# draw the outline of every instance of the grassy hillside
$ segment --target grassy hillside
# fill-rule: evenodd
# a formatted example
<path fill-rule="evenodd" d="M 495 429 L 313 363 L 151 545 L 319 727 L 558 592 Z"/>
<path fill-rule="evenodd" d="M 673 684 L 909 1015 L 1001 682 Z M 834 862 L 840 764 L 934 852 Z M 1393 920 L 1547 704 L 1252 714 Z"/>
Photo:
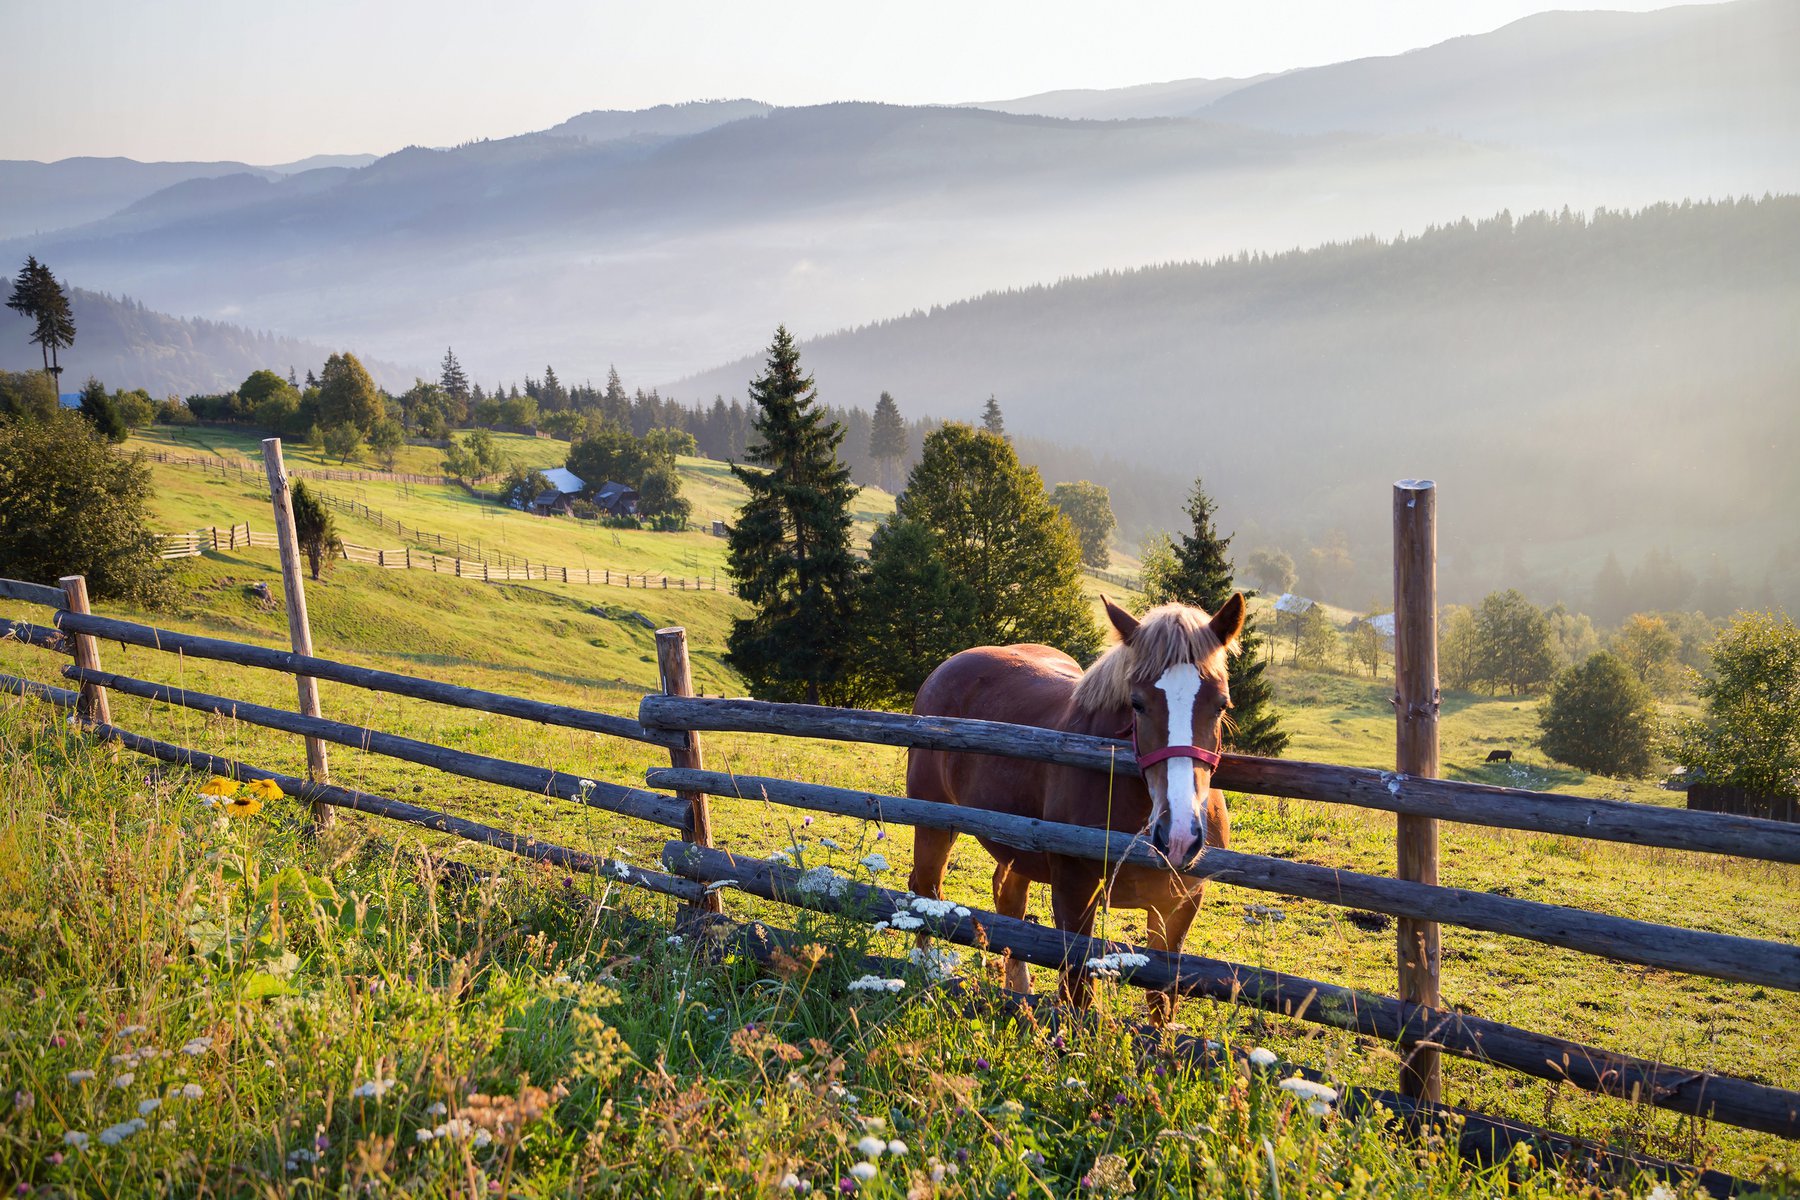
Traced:
<path fill-rule="evenodd" d="M 736 601 L 727 594 L 563 589 L 538 585 L 479 586 L 427 574 L 344 567 L 308 591 L 317 644 L 330 657 L 626 714 L 656 677 L 650 625 L 687 625 L 701 690 L 738 690 L 717 654 Z M 1767 990 L 1611 964 L 1505 937 L 1446 930 L 1446 1000 L 1482 1015 L 1668 1061 L 1800 1086 L 1800 1053 L 1783 998 Z M 1785 940 L 1800 923 L 1800 871 L 1519 833 L 1446 826 L 1443 831 L 1444 882 L 1677 924 Z M 1195 951 L 1384 992 L 1393 988 L 1393 931 L 1334 907 L 1215 885 L 1188 944 Z M 1447 1095 L 1453 1100 L 1754 1176 L 1781 1172 L 1790 1148 L 1777 1140 L 1706 1126 L 1447 1061 Z M 605 779 L 632 780 L 666 758 L 653 748 L 323 684 L 324 711 L 335 717 L 464 749 Z M 522 795 L 333 746 L 334 779 L 585 848 L 653 859 L 664 833 L 544 796 Z M 1446 775 L 1669 804 L 1671 794 L 1554 767 L 1531 750 L 1535 702 L 1452 694 L 1443 724 Z M 1273 673 L 1298 756 L 1380 767 L 1392 764 L 1391 683 L 1275 668 Z M 1392 872 L 1392 819 L 1379 813 L 1235 795 L 1230 806 L 1236 847 L 1373 873 Z M 709 734 L 707 765 L 746 774 L 781 775 L 891 792 L 903 789 L 901 750 Z M 184 608 L 157 623 L 282 646 L 284 619 L 249 598 L 248 583 L 277 583 L 270 554 L 209 556 L 180 564 Z M 1261 1041 L 1350 1081 L 1391 1083 L 1392 1063 L 1386 1053 L 1319 1030 L 1209 1004 L 1188 1004 L 1181 1019 L 1212 1034 Z M 294 773 L 304 766 L 299 739 L 115 695 L 114 714 L 127 727 Z M 102 659 L 110 669 L 287 708 L 293 684 L 284 677 L 108 645 Z M 787 812 L 751 802 L 721 802 L 715 810 L 721 845 L 765 855 L 808 834 Z M 966 838 L 955 854 L 947 888 L 957 900 L 986 906 L 990 861 Z M 855 822 L 821 818 L 809 831 L 846 847 L 830 858 L 846 867 L 873 846 L 874 831 Z M 37 651 L 0 645 L 0 669 L 52 680 L 53 659 Z M 896 827 L 881 848 L 902 874 L 910 861 L 910 833 Z M 794 916 L 733 896 L 731 911 L 791 925 Z M 1141 939 L 1140 914 L 1112 913 L 1110 936 Z M 438 851 L 486 862 L 461 843 L 425 837 Z M 411 840 L 354 818 L 355 837 Z M 1496 745 L 1519 752 L 1510 769 L 1481 762 Z M 1245 906 L 1272 903 L 1285 918 L 1272 925 Z M 275 806 L 283 829 L 299 816 L 293 806 Z M 1032 912 L 1048 920 L 1048 896 L 1036 894 Z M 29 615 L 25 606 L 0 604 L 5 615 Z"/>

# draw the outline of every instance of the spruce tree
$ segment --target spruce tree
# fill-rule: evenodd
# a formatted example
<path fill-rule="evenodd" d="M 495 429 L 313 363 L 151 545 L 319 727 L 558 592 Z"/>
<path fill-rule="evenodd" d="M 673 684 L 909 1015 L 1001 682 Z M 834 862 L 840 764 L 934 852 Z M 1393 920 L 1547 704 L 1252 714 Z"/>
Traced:
<path fill-rule="evenodd" d="M 466 409 L 472 398 L 469 380 L 451 348 L 447 348 L 442 364 L 439 385 L 446 395 L 452 398 L 459 407 Z"/>
<path fill-rule="evenodd" d="M 869 456 L 877 465 L 882 487 L 890 487 L 898 473 L 897 466 L 906 455 L 907 445 L 906 427 L 893 397 L 884 390 L 880 395 L 873 414 L 869 448 Z"/>
<path fill-rule="evenodd" d="M 1170 598 L 1215 614 L 1236 590 L 1233 581 L 1234 567 L 1227 553 L 1233 536 L 1220 537 L 1214 523 L 1214 503 L 1196 479 L 1186 507 L 1192 529 L 1172 540 L 1173 563 L 1166 582 Z M 1270 757 L 1279 756 L 1291 737 L 1282 727 L 1274 709 L 1271 684 L 1264 676 L 1265 664 L 1257 652 L 1263 640 L 1248 615 L 1240 636 L 1241 652 L 1229 661 L 1228 685 L 1232 706 L 1227 737 L 1228 747 L 1238 753 Z"/>
<path fill-rule="evenodd" d="M 897 503 L 898 516 L 922 523 L 936 535 L 945 566 L 975 597 L 975 619 L 964 640 L 968 644 L 1044 643 L 1085 662 L 1101 649 L 1101 634 L 1082 590 L 1081 549 L 1072 525 L 1050 502 L 1037 470 L 1021 464 L 1011 444 L 1001 437 L 952 422 L 926 437 L 923 454 Z"/>
<path fill-rule="evenodd" d="M 726 662 L 743 675 L 757 698 L 833 704 L 851 696 L 855 682 L 849 669 L 852 616 L 862 567 L 851 551 L 851 506 L 857 491 L 837 453 L 845 432 L 820 407 L 813 379 L 802 371 L 797 348 L 785 327 L 778 328 L 769 350 L 765 373 L 748 385 L 755 408 L 752 443 L 746 448 L 746 459 L 765 470 L 730 467 L 751 493 L 728 532 L 728 567 L 741 596 L 756 609 L 751 617 L 737 620 L 728 639 Z"/>
<path fill-rule="evenodd" d="M 995 395 L 991 393 L 984 407 L 982 421 L 982 427 L 984 431 L 999 437 L 1005 437 L 1004 417 Z"/>
<path fill-rule="evenodd" d="M 49 268 L 29 255 L 18 276 L 6 306 L 33 320 L 33 333 L 29 341 L 39 345 L 44 361 L 44 370 L 60 383 L 61 368 L 57 358 L 57 349 L 73 345 L 75 326 L 67 296 Z"/>

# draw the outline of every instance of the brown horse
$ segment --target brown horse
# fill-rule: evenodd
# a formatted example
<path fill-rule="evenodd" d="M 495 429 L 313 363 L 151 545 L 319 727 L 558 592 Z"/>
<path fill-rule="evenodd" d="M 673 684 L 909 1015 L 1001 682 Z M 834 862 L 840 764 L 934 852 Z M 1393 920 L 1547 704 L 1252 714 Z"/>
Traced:
<path fill-rule="evenodd" d="M 1226 847 L 1229 833 L 1223 794 L 1209 787 L 1229 703 L 1225 656 L 1235 651 L 1245 614 L 1243 596 L 1235 595 L 1214 615 L 1175 603 L 1154 608 L 1139 622 L 1109 601 L 1104 606 L 1120 640 L 1085 672 L 1067 654 L 1040 644 L 973 648 L 944 661 L 916 694 L 915 714 L 1005 721 L 1077 733 L 1134 738 L 1144 777 L 967 753 L 913 749 L 909 754 L 906 789 L 911 797 L 1148 836 L 1155 849 L 1176 865 L 1189 866 L 1207 845 Z M 1023 918 L 1030 883 L 1049 883 L 1056 927 L 1091 935 L 1103 886 L 1101 862 L 1022 850 L 980 838 L 997 863 L 992 887 L 996 912 Z M 1108 899 L 1113 906 L 1146 909 L 1151 947 L 1178 951 L 1200 903 L 1202 885 L 1167 871 L 1130 865 L 1113 871 Z M 918 895 L 939 899 L 955 832 L 918 829 L 910 887 Z M 1063 965 L 1064 998 L 1080 1005 L 1088 1000 L 1087 972 L 1081 964 Z M 1024 963 L 1008 963 L 1006 985 L 1022 992 L 1030 987 Z M 1173 1001 L 1158 996 L 1152 1011 L 1165 1015 Z"/>

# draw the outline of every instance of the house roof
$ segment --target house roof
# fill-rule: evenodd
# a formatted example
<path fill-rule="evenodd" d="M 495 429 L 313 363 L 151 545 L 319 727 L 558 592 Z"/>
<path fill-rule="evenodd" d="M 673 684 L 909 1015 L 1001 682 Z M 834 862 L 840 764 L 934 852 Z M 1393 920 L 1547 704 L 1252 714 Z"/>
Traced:
<path fill-rule="evenodd" d="M 586 487 L 586 482 L 563 467 L 544 469 L 541 473 L 555 490 L 564 494 L 580 492 Z"/>
<path fill-rule="evenodd" d="M 1314 600 L 1290 593 L 1284 593 L 1276 601 L 1275 606 L 1276 612 L 1292 614 L 1303 614 L 1314 606 Z"/>
<path fill-rule="evenodd" d="M 553 505 L 563 498 L 564 493 L 553 488 L 544 491 L 539 494 L 531 501 L 532 505 Z"/>
<path fill-rule="evenodd" d="M 599 487 L 595 492 L 596 498 L 609 499 L 623 495 L 638 495 L 637 490 L 617 481 L 608 481 Z"/>

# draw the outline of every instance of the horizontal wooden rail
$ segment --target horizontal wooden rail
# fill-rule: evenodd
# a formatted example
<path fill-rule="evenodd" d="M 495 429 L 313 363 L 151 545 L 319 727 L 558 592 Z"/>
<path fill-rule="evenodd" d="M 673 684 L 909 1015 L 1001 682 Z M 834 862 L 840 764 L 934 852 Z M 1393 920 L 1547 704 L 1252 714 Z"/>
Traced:
<path fill-rule="evenodd" d="M 36 604 L 59 610 L 67 610 L 67 600 L 60 588 L 24 581 L 0 578 L 0 599 L 7 599 Z"/>
<path fill-rule="evenodd" d="M 111 618 L 62 612 L 57 618 L 58 627 L 126 644 L 321 679 L 462 708 L 478 710 L 654 744 L 667 748 L 687 745 L 686 733 L 645 729 L 637 720 L 435 681 L 237 642 L 175 632 Z"/>
<path fill-rule="evenodd" d="M 1718 853 L 1774 862 L 1800 863 L 1800 824 L 1446 780 L 1414 778 L 1371 769 L 1227 754 L 1213 781 L 1220 788 L 1433 817 L 1456 822 L 1639 845 Z M 872 712 L 750 700 L 646 695 L 640 703 L 639 720 L 645 727 L 762 733 L 990 754 L 1137 775 L 1138 769 L 1129 742 L 991 721 Z"/>
<path fill-rule="evenodd" d="M 85 725 L 88 730 L 103 739 L 116 741 L 138 753 L 192 769 L 242 780 L 265 778 L 275 781 L 287 795 L 308 802 L 316 801 L 445 833 L 574 872 L 587 873 L 691 901 L 704 894 L 701 885 L 657 871 L 647 871 L 635 865 L 574 850 L 426 808 L 351 789 L 294 777 L 153 739 L 113 725 Z M 0 674 L 0 691 L 34 698 L 73 710 L 80 693 Z"/>
<path fill-rule="evenodd" d="M 1800 947 L 1778 942 L 1681 928 L 1475 891 L 1405 881 L 1211 847 L 1184 874 L 1197 881 L 1209 880 L 1330 903 L 1510 935 L 1625 962 L 1800 992 Z M 1171 864 L 1141 837 L 960 806 L 779 779 L 675 768 L 652 768 L 646 778 L 652 787 L 753 799 L 879 821 L 966 833 L 1024 850 L 1046 851 L 1085 859 L 1171 870 Z"/>
<path fill-rule="evenodd" d="M 566 773 L 452 749 L 359 726 L 144 681 L 104 671 L 92 671 L 72 665 L 63 669 L 64 676 L 138 697 L 210 713 L 427 766 L 456 775 L 537 794 L 566 799 L 680 830 L 688 807 L 671 797 L 603 781 L 585 780 Z"/>
<path fill-rule="evenodd" d="M 74 652 L 74 640 L 55 629 L 30 623 L 0 619 L 0 640 L 8 639 L 54 652 L 72 656 Z"/>
<path fill-rule="evenodd" d="M 925 932 L 958 944 L 1008 952 L 1021 961 L 1053 968 L 1128 949 L 1149 959 L 1126 976 L 1133 986 L 1242 1004 L 1398 1044 L 1430 1042 L 1445 1052 L 1606 1095 L 1790 1138 L 1800 1137 L 1800 1092 L 1663 1064 L 1451 1011 L 1430 1009 L 1336 985 L 1195 955 L 1169 953 L 1082 936 L 980 910 L 934 918 L 907 908 L 911 897 L 886 889 L 846 881 L 834 894 L 800 887 L 801 872 L 673 840 L 664 847 L 663 863 L 672 873 L 698 881 L 731 880 L 740 890 L 781 903 L 878 923 L 905 909 L 926 920 Z"/>

